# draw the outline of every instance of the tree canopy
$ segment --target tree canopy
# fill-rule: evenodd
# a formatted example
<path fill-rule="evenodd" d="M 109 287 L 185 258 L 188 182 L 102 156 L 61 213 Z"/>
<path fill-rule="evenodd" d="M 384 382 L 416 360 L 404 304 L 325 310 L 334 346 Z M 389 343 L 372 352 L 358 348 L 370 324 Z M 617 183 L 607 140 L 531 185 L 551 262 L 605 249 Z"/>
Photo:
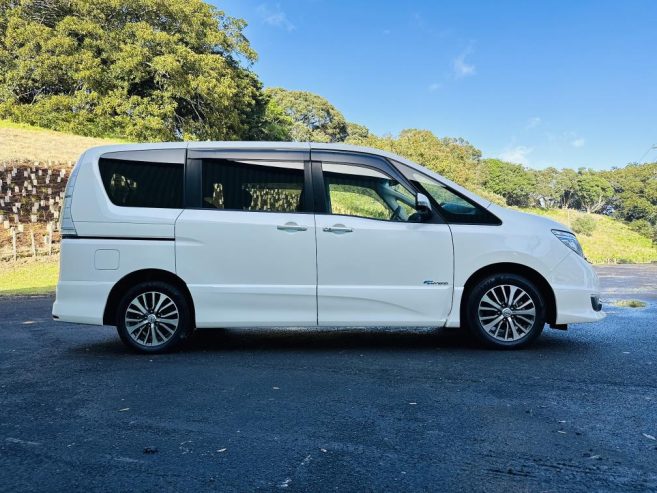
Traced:
<path fill-rule="evenodd" d="M 609 182 L 602 176 L 590 170 L 580 170 L 576 183 L 576 193 L 582 207 L 588 212 L 598 212 L 607 204 L 613 193 L 613 190 Z"/>
<path fill-rule="evenodd" d="M 267 88 L 266 93 L 271 99 L 290 119 L 292 123 L 289 133 L 293 141 L 342 142 L 348 137 L 348 125 L 343 115 L 326 99 L 318 95 L 309 92 L 288 90 L 281 88 Z"/>
<path fill-rule="evenodd" d="M 522 165 L 507 162 L 497 159 L 487 159 L 482 161 L 480 179 L 484 188 L 504 197 L 509 205 L 526 206 L 530 205 L 530 199 L 536 187 L 536 175 L 528 171 Z"/>
<path fill-rule="evenodd" d="M 482 153 L 464 139 L 440 138 L 436 136 L 429 130 L 413 129 L 405 129 L 397 136 L 390 135 L 381 137 L 371 134 L 364 136 L 356 135 L 348 140 L 349 143 L 373 147 L 393 152 L 423 165 L 459 183 L 466 185 L 473 185 L 477 183 L 477 169 Z"/>
<path fill-rule="evenodd" d="M 633 221 L 642 219 L 647 220 L 654 224 L 657 223 L 657 163 L 641 164 L 631 164 L 625 167 L 608 171 L 602 173 L 610 182 L 614 190 L 614 195 L 611 202 L 615 214 L 624 220 Z"/>
<path fill-rule="evenodd" d="M 118 136 L 134 140 L 231 139 L 266 138 L 276 120 L 266 121 L 267 101 L 257 77 L 247 66 L 257 58 L 243 32 L 245 21 L 231 17 L 202 0 L 3 0 L 3 12 L 0 18 L 0 115 L 17 121 L 94 136 Z"/>

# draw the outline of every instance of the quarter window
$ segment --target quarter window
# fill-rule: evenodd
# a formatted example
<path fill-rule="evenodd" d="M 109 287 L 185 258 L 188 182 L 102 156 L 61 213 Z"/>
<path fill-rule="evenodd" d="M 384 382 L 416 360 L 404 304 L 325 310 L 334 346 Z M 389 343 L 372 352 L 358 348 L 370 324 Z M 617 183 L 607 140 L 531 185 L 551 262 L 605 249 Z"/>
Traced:
<path fill-rule="evenodd" d="M 406 222 L 410 221 L 419 222 L 420 218 L 415 209 L 415 196 L 395 180 L 380 172 L 370 168 L 352 165 L 327 163 L 322 163 L 323 175 L 331 214 L 355 216 L 374 219 Z"/>
<path fill-rule="evenodd" d="M 241 162 L 219 159 L 207 159 L 202 162 L 202 201 L 203 208 L 249 211 L 276 212 L 304 212 L 304 163 L 287 162 L 283 163 Z"/>
<path fill-rule="evenodd" d="M 161 208 L 183 208 L 183 194 L 184 164 L 135 161 L 105 158 L 100 158 L 99 163 L 99 168 L 104 187 L 112 203 L 119 206 L 132 207 Z"/>

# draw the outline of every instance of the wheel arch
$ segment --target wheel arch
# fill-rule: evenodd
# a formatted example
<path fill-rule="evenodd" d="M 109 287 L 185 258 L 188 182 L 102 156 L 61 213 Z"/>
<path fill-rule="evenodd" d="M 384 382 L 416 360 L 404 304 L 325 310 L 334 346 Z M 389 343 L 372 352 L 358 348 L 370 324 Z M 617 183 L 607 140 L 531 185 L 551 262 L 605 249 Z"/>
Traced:
<path fill-rule="evenodd" d="M 189 290 L 185 282 L 178 276 L 172 272 L 160 269 L 141 269 L 143 270 L 134 271 L 126 275 L 115 284 L 109 294 L 105 307 L 103 317 L 103 324 L 108 325 L 116 325 L 116 313 L 119 303 L 124 292 L 131 287 L 141 282 L 154 281 L 160 281 L 168 283 L 176 287 L 182 291 L 188 301 L 191 312 L 193 326 L 195 326 L 195 309 L 193 299 Z"/>
<path fill-rule="evenodd" d="M 544 298 L 546 303 L 546 307 L 547 323 L 552 324 L 556 322 L 557 315 L 556 298 L 553 290 L 549 283 L 541 273 L 525 265 L 507 262 L 487 265 L 471 274 L 464 286 L 463 294 L 461 298 L 460 309 L 461 321 L 465 320 L 464 317 L 464 312 L 470 292 L 479 281 L 491 275 L 500 274 L 515 274 L 525 277 L 534 283 L 540 291 Z"/>

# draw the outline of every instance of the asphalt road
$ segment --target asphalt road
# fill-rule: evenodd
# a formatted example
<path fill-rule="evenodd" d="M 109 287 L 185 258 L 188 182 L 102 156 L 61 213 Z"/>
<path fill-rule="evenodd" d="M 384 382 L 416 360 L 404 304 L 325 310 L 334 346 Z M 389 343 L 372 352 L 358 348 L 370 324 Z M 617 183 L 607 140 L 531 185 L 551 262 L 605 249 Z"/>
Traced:
<path fill-rule="evenodd" d="M 608 308 L 609 317 L 600 324 L 572 326 L 567 332 L 546 329 L 542 338 L 532 348 L 513 352 L 484 350 L 470 343 L 459 330 L 236 330 L 199 333 L 182 353 L 147 357 L 126 351 L 112 328 L 79 326 L 50 321 L 51 297 L 0 299 L 0 491 L 88 490 L 121 491 L 245 491 L 286 489 L 292 491 L 446 491 L 657 491 L 657 267 L 620 266 L 600 269 L 607 298 L 631 297 L 649 301 L 647 309 Z"/>

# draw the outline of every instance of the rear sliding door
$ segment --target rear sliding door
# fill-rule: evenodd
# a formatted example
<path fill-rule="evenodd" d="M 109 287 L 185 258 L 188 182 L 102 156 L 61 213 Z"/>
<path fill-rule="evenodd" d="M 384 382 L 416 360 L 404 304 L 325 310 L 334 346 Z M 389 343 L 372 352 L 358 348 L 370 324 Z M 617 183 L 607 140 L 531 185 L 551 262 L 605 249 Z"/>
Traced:
<path fill-rule="evenodd" d="M 206 151 L 189 151 L 187 167 L 187 206 L 175 224 L 177 274 L 187 283 L 194 299 L 197 327 L 303 325 L 315 325 L 317 321 L 315 224 L 312 208 L 309 156 L 307 151 L 254 152 Z"/>

